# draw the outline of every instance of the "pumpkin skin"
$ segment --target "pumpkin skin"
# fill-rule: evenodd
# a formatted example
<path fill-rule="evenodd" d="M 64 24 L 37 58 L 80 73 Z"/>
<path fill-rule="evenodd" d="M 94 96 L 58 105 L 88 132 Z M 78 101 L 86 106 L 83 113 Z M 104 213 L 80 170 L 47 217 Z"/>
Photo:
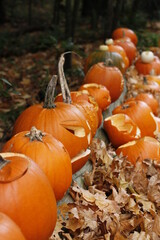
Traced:
<path fill-rule="evenodd" d="M 141 132 L 141 137 L 148 136 L 154 137 L 154 131 L 156 130 L 157 126 L 151 109 L 145 102 L 141 101 L 127 101 L 127 102 L 122 104 L 122 105 L 116 107 L 112 112 L 113 114 L 122 113 L 126 114 L 136 123 L 139 128 Z"/>
<path fill-rule="evenodd" d="M 120 46 L 124 49 L 129 60 L 129 67 L 132 64 L 135 59 L 137 53 L 137 49 L 136 47 L 133 43 L 129 38 L 124 37 L 124 38 L 115 39 L 114 42 L 115 45 L 119 45 Z"/>
<path fill-rule="evenodd" d="M 112 33 L 112 37 L 113 39 L 117 39 L 125 37 L 131 38 L 130 39 L 135 45 L 137 45 L 138 41 L 137 35 L 136 34 L 133 30 L 128 28 L 124 28 L 120 27 L 121 28 L 116 28 Z"/>
<path fill-rule="evenodd" d="M 14 153 L 0 153 L 0 156 L 4 159 L 11 161 L 0 170 L 0 194 L 1 198 L 0 205 L 0 211 L 9 216 L 20 228 L 22 232 L 27 240 L 44 240 L 49 239 L 54 229 L 56 223 L 57 215 L 56 199 L 55 198 L 54 193 L 48 180 L 46 176 L 37 164 L 26 156 L 22 154 Z"/>
<path fill-rule="evenodd" d="M 159 133 L 160 131 L 160 118 L 155 116 L 154 117 L 154 118 L 157 124 L 157 132 L 156 130 L 155 135 Z"/>
<path fill-rule="evenodd" d="M 157 115 L 158 114 L 158 110 L 159 104 L 157 100 L 153 95 L 154 94 L 148 93 L 139 93 L 135 98 L 131 98 L 126 101 L 126 102 L 129 101 L 136 99 L 134 100 L 139 100 L 145 102 L 151 109 L 154 115 Z"/>
<path fill-rule="evenodd" d="M 75 173 L 83 167 L 89 159 L 91 152 L 91 151 L 92 150 L 88 149 L 83 153 L 79 155 L 81 156 L 77 156 L 73 158 L 72 159 L 71 161 L 72 165 L 72 170 L 73 174 Z M 79 159 L 80 157 L 80 161 Z"/>
<path fill-rule="evenodd" d="M 92 66 L 97 63 L 102 62 L 107 62 L 108 60 L 112 60 L 112 65 L 117 67 L 123 74 L 125 71 L 125 65 L 122 57 L 119 53 L 115 52 L 111 52 L 105 49 L 101 49 L 94 51 L 88 55 L 89 56 L 85 59 L 84 68 L 85 75 L 91 67 Z M 107 47 L 106 45 L 105 47 Z"/>
<path fill-rule="evenodd" d="M 82 92 L 87 94 L 93 96 L 96 101 L 98 103 L 99 109 L 100 107 L 102 111 L 103 111 L 107 109 L 111 103 L 111 99 L 109 91 L 106 87 L 100 84 L 92 83 L 88 84 L 84 84 L 80 86 L 79 91 L 83 91 Z"/>
<path fill-rule="evenodd" d="M 13 129 L 13 135 L 19 132 L 24 131 L 29 131 L 33 125 L 34 126 L 43 132 L 47 132 L 60 141 L 65 147 L 69 153 L 71 158 L 75 156 L 80 152 L 87 148 L 91 141 L 91 131 L 85 118 L 80 110 L 74 105 L 61 102 L 56 102 L 55 107 L 53 108 L 45 108 L 42 104 L 38 104 L 31 106 L 23 111 L 20 115 L 15 122 Z M 74 142 L 74 147 L 72 146 Z"/>
<path fill-rule="evenodd" d="M 146 75 L 145 77 L 148 82 L 151 82 L 149 81 L 154 82 L 155 82 L 159 84 L 160 86 L 160 76 L 152 75 Z"/>
<path fill-rule="evenodd" d="M 158 163 L 160 160 L 160 144 L 155 138 L 149 137 L 143 137 L 145 138 L 140 138 L 140 139 L 129 142 L 121 146 L 116 149 L 116 154 L 118 155 L 122 154 L 127 157 L 128 161 L 135 165 L 136 163 L 136 161 L 142 161 L 145 159 L 149 159 L 156 160 Z"/>
<path fill-rule="evenodd" d="M 160 73 L 160 59 L 156 56 L 154 56 L 154 60 L 150 63 L 144 63 L 141 59 L 140 57 L 136 60 L 135 65 L 135 67 L 139 74 L 148 75 L 159 75 Z"/>
<path fill-rule="evenodd" d="M 69 155 L 63 144 L 51 135 L 37 130 L 35 127 L 32 127 L 30 131 L 26 131 L 20 132 L 15 135 L 7 142 L 5 144 L 2 149 L 2 152 L 15 152 L 24 154 L 29 157 L 35 162 L 39 165 L 48 178 L 55 194 L 56 200 L 62 199 L 70 185 L 72 180 L 72 173 L 71 160 Z"/>
<path fill-rule="evenodd" d="M 103 85 L 109 90 L 111 98 L 111 102 L 113 102 L 117 100 L 121 94 L 123 90 L 124 84 L 124 80 L 122 75 L 119 69 L 116 67 L 107 66 L 103 63 L 98 63 L 94 65 L 93 65 L 87 73 L 84 79 L 84 83 L 95 83 Z"/>
<path fill-rule="evenodd" d="M 0 212 L 0 239 L 3 240 L 3 239 L 6 240 L 25 240 L 25 238 L 22 233 L 21 230 L 17 224 L 10 218 L 5 214 Z"/>
<path fill-rule="evenodd" d="M 108 42 L 106 39 L 106 43 L 108 47 L 108 50 L 111 52 L 115 52 L 119 53 L 122 57 L 125 65 L 125 71 L 129 66 L 129 60 L 125 51 L 121 46 L 117 45 L 115 45 L 113 40 L 112 39 L 108 39 Z"/>
<path fill-rule="evenodd" d="M 73 105 L 75 105 L 83 114 L 88 122 L 91 129 L 92 138 L 96 133 L 97 129 L 101 122 L 102 116 L 101 118 L 102 113 L 99 108 L 98 104 L 97 103 L 93 97 L 89 96 L 81 91 L 72 91 L 70 93 Z M 63 100 L 62 94 L 56 95 L 55 102 L 62 102 Z"/>
<path fill-rule="evenodd" d="M 143 83 L 137 83 L 134 85 L 135 89 L 142 90 L 144 90 L 146 92 L 150 92 L 155 93 L 160 92 L 160 87 L 158 83 L 154 81 L 150 81 L 144 80 Z M 146 79 L 146 77 L 143 78 Z"/>
<path fill-rule="evenodd" d="M 141 132 L 139 128 L 138 127 L 128 115 L 124 114 L 116 114 L 104 119 L 103 127 L 110 141 L 115 148 L 119 147 L 119 146 L 124 144 L 130 141 L 137 139 L 141 137 Z"/>

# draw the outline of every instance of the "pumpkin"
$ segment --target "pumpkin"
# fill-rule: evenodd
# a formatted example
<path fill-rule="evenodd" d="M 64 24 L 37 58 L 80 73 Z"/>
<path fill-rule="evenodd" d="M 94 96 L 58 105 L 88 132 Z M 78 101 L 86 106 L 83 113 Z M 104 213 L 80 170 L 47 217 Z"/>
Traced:
<path fill-rule="evenodd" d="M 143 51 L 141 54 L 141 59 L 143 63 L 151 63 L 154 59 L 154 55 L 152 51 Z"/>
<path fill-rule="evenodd" d="M 46 176 L 37 164 L 29 158 L 23 154 L 13 153 L 0 153 L 0 197 L 1 195 L 0 204 L 0 211 L 9 216 L 20 228 L 22 232 L 27 240 L 44 240 L 49 239 L 54 229 L 56 223 L 57 215 L 56 199 L 55 198 L 54 193 L 48 180 Z"/>
<path fill-rule="evenodd" d="M 150 80 L 151 82 L 155 82 L 159 84 L 160 86 L 160 76 L 158 75 L 146 75 L 145 77 L 149 84 Z"/>
<path fill-rule="evenodd" d="M 113 52 L 109 51 L 107 46 L 105 45 L 100 45 L 99 49 L 94 51 L 89 54 L 85 60 L 84 65 L 84 70 L 85 74 L 87 73 L 90 68 L 90 67 L 99 62 L 108 62 L 108 60 L 110 60 L 112 61 L 112 65 L 118 67 L 121 72 L 124 73 L 125 71 L 125 64 L 122 57 L 119 53 L 115 52 Z"/>
<path fill-rule="evenodd" d="M 89 159 L 91 154 L 91 150 L 89 148 L 79 156 L 78 155 L 72 158 L 72 170 L 73 174 L 75 173 L 83 167 Z"/>
<path fill-rule="evenodd" d="M 145 159 L 151 159 L 159 162 L 160 160 L 160 144 L 155 138 L 149 137 L 146 136 L 137 140 L 132 141 L 120 146 L 116 149 L 116 154 L 118 155 L 123 154 L 121 155 L 126 156 L 127 160 L 131 162 L 132 164 L 136 164 L 137 161 L 142 161 Z"/>
<path fill-rule="evenodd" d="M 125 66 L 125 71 L 129 66 L 129 60 L 125 51 L 121 46 L 117 45 L 115 45 L 113 39 L 106 39 L 105 44 L 107 45 L 108 49 L 108 51 L 112 52 L 116 52 L 120 54 L 122 56 Z"/>
<path fill-rule="evenodd" d="M 154 117 L 154 118 L 157 124 L 157 131 L 155 133 L 155 137 L 156 135 L 156 134 L 160 133 L 160 118 L 155 116 Z"/>
<path fill-rule="evenodd" d="M 124 81 L 123 76 L 120 71 L 117 67 L 107 65 L 104 63 L 96 63 L 98 64 L 94 64 L 87 73 L 84 79 L 84 83 L 95 83 L 103 85 L 108 89 L 111 97 L 111 102 L 113 102 L 117 100 L 121 94 L 123 90 L 124 85 Z"/>
<path fill-rule="evenodd" d="M 126 114 L 136 123 L 139 128 L 141 132 L 141 137 L 148 136 L 154 137 L 154 131 L 156 130 L 157 126 L 151 109 L 145 102 L 141 101 L 127 101 L 127 102 L 122 104 L 122 105 L 117 106 L 112 112 L 113 114 L 122 113 Z"/>
<path fill-rule="evenodd" d="M 135 100 L 133 99 L 138 100 L 145 102 L 151 109 L 154 115 L 157 115 L 158 114 L 158 110 L 159 104 L 157 100 L 153 95 L 154 94 L 148 93 L 139 93 L 135 98 L 131 98 L 126 101 Z"/>
<path fill-rule="evenodd" d="M 137 139 L 141 137 L 141 132 L 137 125 L 134 122 L 129 116 L 125 114 L 120 113 L 111 116 L 104 119 L 103 127 L 110 141 L 115 148 L 119 147 L 119 146 L 124 144 L 130 141 Z"/>
<path fill-rule="evenodd" d="M 101 123 L 102 119 L 102 112 L 99 108 L 98 104 L 97 103 L 93 97 L 88 95 L 89 94 L 84 93 L 81 91 L 72 91 L 71 93 L 70 91 L 72 102 L 72 104 L 76 106 L 83 114 L 88 122 L 91 129 L 92 138 L 95 135 L 98 127 Z M 63 101 L 63 97 L 62 94 L 58 94 L 55 99 L 55 103 L 57 102 L 61 102 Z"/>
<path fill-rule="evenodd" d="M 134 84 L 134 88 L 137 90 L 148 92 L 155 93 L 160 92 L 160 87 L 158 83 L 156 81 L 148 80 L 148 76 L 147 79 L 145 75 L 142 82 L 137 82 L 139 83 Z"/>
<path fill-rule="evenodd" d="M 111 99 L 109 91 L 104 85 L 93 83 L 89 83 L 91 84 L 84 84 L 80 86 L 79 91 L 83 91 L 82 92 L 87 94 L 93 96 L 94 98 L 98 104 L 99 108 L 103 111 L 107 109 L 111 103 Z"/>
<path fill-rule="evenodd" d="M 154 56 L 152 52 L 148 51 L 148 52 L 146 51 L 141 53 L 141 56 L 139 56 L 135 63 L 135 67 L 138 72 L 138 74 L 149 75 L 159 75 L 160 73 L 160 59 L 156 56 Z"/>
<path fill-rule="evenodd" d="M 5 214 L 1 212 L 0 213 L 0 239 L 3 240 L 25 240 L 25 238 L 21 231 L 21 230 L 17 224 L 10 218 Z"/>
<path fill-rule="evenodd" d="M 137 35 L 136 34 L 132 29 L 120 27 L 121 28 L 116 28 L 112 33 L 112 37 L 113 39 L 117 39 L 126 37 L 130 38 L 131 41 L 136 45 L 137 45 L 138 41 Z"/>
<path fill-rule="evenodd" d="M 130 39 L 126 37 L 123 38 L 115 39 L 114 42 L 115 45 L 119 45 L 120 46 L 124 49 L 129 60 L 129 65 L 131 65 L 135 59 L 137 53 L 137 49 L 136 47 Z"/>
<path fill-rule="evenodd" d="M 54 95 L 55 75 L 49 83 L 47 89 L 44 104 L 36 104 L 25 109 L 16 120 L 13 129 L 13 135 L 19 132 L 24 131 L 29 131 L 33 125 L 34 126 L 43 132 L 46 132 L 50 134 L 60 141 L 65 147 L 69 153 L 70 157 L 74 157 L 81 152 L 87 149 L 91 141 L 91 131 L 86 119 L 81 111 L 74 105 L 62 102 L 58 102 L 54 103 Z"/>
<path fill-rule="evenodd" d="M 72 179 L 72 175 L 71 160 L 69 155 L 63 144 L 48 133 L 44 133 L 34 127 L 32 127 L 30 131 L 26 131 L 20 132 L 15 135 L 7 142 L 5 144 L 2 149 L 3 152 L 16 152 L 24 154 L 29 157 L 37 163 L 44 172 L 48 178 L 55 194 L 56 200 L 62 199 L 65 193 L 69 187 L 71 183 Z"/>

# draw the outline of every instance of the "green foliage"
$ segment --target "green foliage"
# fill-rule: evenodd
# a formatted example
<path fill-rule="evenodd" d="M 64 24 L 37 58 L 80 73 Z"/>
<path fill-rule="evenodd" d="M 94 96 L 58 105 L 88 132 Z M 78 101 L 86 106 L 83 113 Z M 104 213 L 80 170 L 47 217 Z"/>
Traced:
<path fill-rule="evenodd" d="M 17 92 L 15 88 L 8 80 L 4 78 L 0 78 L 0 96 L 4 98 L 8 98 L 10 97 L 10 93 L 19 94 L 19 92 Z"/>
<path fill-rule="evenodd" d="M 23 54 L 27 52 L 35 52 L 48 49 L 57 45 L 57 39 L 53 34 L 53 33 L 49 31 L 50 32 L 44 32 L 33 34 L 26 34 L 19 36 L 12 32 L 1 32 L 0 35 L 0 55 L 6 56 L 11 55 L 19 55 Z"/>
<path fill-rule="evenodd" d="M 156 47 L 158 46 L 158 42 L 160 38 L 160 34 L 152 32 L 146 30 L 144 31 L 143 29 L 142 31 L 138 31 L 137 33 L 138 37 L 138 46 L 141 50 L 145 50 L 150 47 L 154 47 L 152 46 Z"/>

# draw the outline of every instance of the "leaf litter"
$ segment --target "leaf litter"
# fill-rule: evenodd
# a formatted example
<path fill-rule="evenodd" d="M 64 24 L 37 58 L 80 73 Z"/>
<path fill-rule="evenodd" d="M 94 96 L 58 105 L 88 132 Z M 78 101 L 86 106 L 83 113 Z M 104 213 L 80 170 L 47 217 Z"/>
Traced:
<path fill-rule="evenodd" d="M 70 188 L 69 192 L 75 202 L 71 203 L 63 203 L 58 208 L 59 213 L 56 227 L 51 239 L 83 239 L 87 240 L 92 239 L 103 239 L 112 240 L 120 239 L 142 240 L 151 239 L 156 240 L 160 239 L 160 165 L 150 159 L 146 159 L 142 162 L 137 161 L 135 167 L 122 156 L 117 156 L 114 150 L 110 144 L 105 144 L 101 139 L 94 138 L 90 147 L 91 149 L 91 158 L 93 165 L 93 171 L 84 173 L 84 182 L 87 189 L 81 188 L 75 181 Z"/>

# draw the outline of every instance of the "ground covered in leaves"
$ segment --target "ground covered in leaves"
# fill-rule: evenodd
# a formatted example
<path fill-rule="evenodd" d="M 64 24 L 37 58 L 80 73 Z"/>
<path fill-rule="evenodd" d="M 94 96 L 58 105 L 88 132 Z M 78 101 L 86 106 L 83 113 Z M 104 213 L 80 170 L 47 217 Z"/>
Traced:
<path fill-rule="evenodd" d="M 55 231 L 51 239 L 82 239 L 86 240 L 93 239 L 121 240 L 128 239 L 138 239 L 142 240 L 151 239 L 158 240 L 160 236 L 160 165 L 147 158 L 143 163 L 138 161 L 135 167 L 132 165 L 122 157 L 117 157 L 114 150 L 108 143 L 107 147 L 103 141 L 95 138 L 91 145 L 91 158 L 93 165 L 93 171 L 84 173 L 84 180 L 86 187 L 86 189 L 79 187 L 75 181 L 70 189 L 70 193 L 74 201 L 73 203 L 65 203 L 58 207 L 59 215 Z"/>

